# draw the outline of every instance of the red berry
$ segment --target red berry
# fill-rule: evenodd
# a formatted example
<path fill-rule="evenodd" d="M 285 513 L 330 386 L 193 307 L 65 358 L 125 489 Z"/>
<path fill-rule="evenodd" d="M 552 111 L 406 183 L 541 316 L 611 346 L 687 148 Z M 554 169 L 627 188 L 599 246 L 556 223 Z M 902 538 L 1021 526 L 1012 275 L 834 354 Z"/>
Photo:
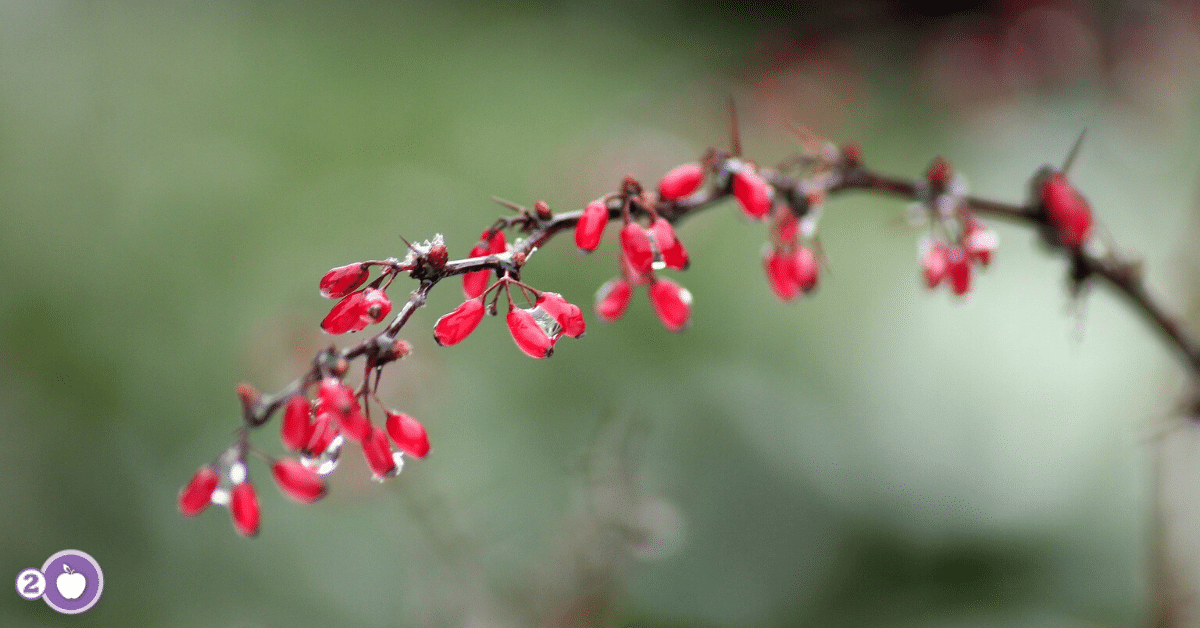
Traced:
<path fill-rule="evenodd" d="M 284 445 L 290 450 L 297 451 L 304 449 L 312 438 L 313 426 L 310 421 L 312 410 L 310 402 L 304 396 L 296 396 L 289 400 L 285 408 L 281 424 L 281 434 Z"/>
<path fill-rule="evenodd" d="M 687 251 L 678 239 L 672 226 L 667 220 L 657 219 L 651 223 L 651 231 L 654 237 L 655 244 L 666 267 L 678 270 L 686 270 L 690 263 Z"/>
<path fill-rule="evenodd" d="M 321 326 L 324 331 L 335 335 L 353 331 L 361 331 L 369 324 L 368 307 L 365 301 L 363 291 L 357 291 L 348 295 L 336 304 L 322 321 Z"/>
<path fill-rule="evenodd" d="M 518 347 L 529 356 L 539 359 L 549 357 L 553 352 L 554 340 L 539 323 L 530 310 L 514 308 L 507 314 L 507 323 L 511 334 Z"/>
<path fill-rule="evenodd" d="M 651 272 L 655 257 L 653 246 L 648 231 L 636 222 L 630 222 L 622 228 L 620 235 L 621 245 L 625 260 L 635 275 L 643 275 Z"/>
<path fill-rule="evenodd" d="M 440 317 L 435 324 L 434 335 L 435 341 L 441 346 L 449 346 L 459 343 L 472 333 L 484 316 L 485 308 L 483 301 L 477 298 L 473 298 L 464 302 L 451 312 Z"/>
<path fill-rule="evenodd" d="M 430 448 L 429 441 L 426 430 L 420 422 L 405 413 L 397 413 L 388 415 L 386 422 L 386 429 L 396 444 L 403 452 L 416 458 L 425 458 Z"/>
<path fill-rule="evenodd" d="M 356 263 L 331 269 L 322 278 L 320 282 L 320 296 L 331 299 L 340 299 L 355 290 L 365 282 L 369 276 L 369 269 L 360 263 Z"/>
<path fill-rule="evenodd" d="M 327 490 L 326 485 L 321 476 L 295 459 L 277 460 L 272 466 L 272 471 L 275 479 L 281 490 L 291 498 L 302 503 L 313 503 L 326 495 Z"/>
<path fill-rule="evenodd" d="M 603 320 L 610 323 L 617 321 L 622 317 L 629 304 L 632 293 L 632 286 L 629 281 L 623 278 L 615 278 L 602 285 L 597 292 L 595 309 L 599 317 Z"/>
<path fill-rule="evenodd" d="M 609 218 L 609 210 L 603 203 L 597 200 L 588 204 L 583 211 L 576 226 L 575 235 L 575 241 L 578 248 L 583 251 L 590 252 L 595 250 L 599 245 Z"/>
<path fill-rule="evenodd" d="M 650 291 L 650 298 L 654 309 L 660 320 L 667 329 L 673 332 L 678 332 L 685 328 L 690 319 L 692 297 L 689 291 L 668 279 L 659 279 L 652 284 Z"/>
<path fill-rule="evenodd" d="M 931 164 L 927 172 L 928 179 L 933 187 L 938 190 L 942 190 L 946 188 L 949 183 L 952 176 L 952 168 L 949 162 L 941 157 L 937 157 Z"/>
<path fill-rule="evenodd" d="M 842 147 L 841 152 L 842 160 L 846 166 L 853 167 L 861 166 L 862 160 L 862 150 L 860 145 L 855 142 L 850 142 Z"/>
<path fill-rule="evenodd" d="M 971 275 L 971 269 L 967 255 L 960 247 L 948 248 L 947 261 L 947 274 L 954 294 L 961 296 L 965 295 L 970 289 Z"/>
<path fill-rule="evenodd" d="M 819 279 L 820 266 L 815 254 L 810 248 L 799 246 L 793 257 L 793 264 L 792 268 L 795 280 L 800 289 L 806 293 L 812 290 L 816 285 Z"/>
<path fill-rule="evenodd" d="M 381 322 L 390 312 L 392 308 L 392 303 L 384 291 L 373 288 L 368 288 L 363 291 L 363 301 L 364 317 L 366 321 L 365 328 L 366 324 L 371 324 Z"/>
<path fill-rule="evenodd" d="M 364 456 L 369 466 L 375 475 L 381 478 L 391 477 L 399 470 L 387 434 L 382 428 L 372 427 L 368 435 L 362 441 Z"/>
<path fill-rule="evenodd" d="M 1079 248 L 1090 236 L 1093 224 L 1092 215 L 1089 203 L 1071 184 L 1063 173 L 1052 173 L 1042 183 L 1042 200 L 1051 221 L 1055 225 L 1064 244 L 1071 248 Z"/>
<path fill-rule="evenodd" d="M 302 451 L 307 455 L 314 456 L 319 456 L 327 450 L 340 433 L 338 426 L 339 422 L 335 420 L 334 415 L 330 413 L 319 413 L 316 418 L 312 430 L 312 438 Z"/>
<path fill-rule="evenodd" d="M 258 534 L 260 523 L 260 508 L 255 489 L 250 482 L 246 481 L 233 487 L 229 506 L 235 528 L 241 535 L 251 537 Z"/>
<path fill-rule="evenodd" d="M 562 328 L 562 333 L 573 338 L 578 338 L 586 332 L 586 324 L 579 307 L 566 301 L 559 293 L 544 292 L 538 298 L 535 305 L 541 308 L 555 320 Z"/>
<path fill-rule="evenodd" d="M 933 242 L 927 245 L 921 256 L 921 263 L 927 287 L 932 289 L 942 282 L 948 274 L 949 266 L 949 247 L 942 242 Z"/>
<path fill-rule="evenodd" d="M 347 413 L 335 415 L 339 422 L 340 432 L 356 440 L 361 441 L 367 436 L 372 427 L 370 420 L 365 416 L 356 400 L 352 406 L 351 410 Z"/>
<path fill-rule="evenodd" d="M 993 230 L 977 220 L 971 220 L 966 225 L 963 236 L 963 247 L 969 259 L 975 261 L 986 267 L 990 262 L 992 255 L 998 244 L 998 238 Z"/>
<path fill-rule="evenodd" d="M 697 163 L 688 163 L 677 167 L 665 174 L 660 181 L 658 186 L 660 197 L 666 201 L 673 201 L 691 195 L 703 183 L 705 176 L 703 168 Z"/>
<path fill-rule="evenodd" d="M 753 219 L 763 219 L 770 213 L 772 202 L 772 190 L 768 183 L 756 172 L 748 166 L 744 166 L 733 174 L 733 193 L 741 204 L 746 215 Z"/>
<path fill-rule="evenodd" d="M 204 510 L 211 502 L 211 497 L 218 484 L 218 475 L 213 467 L 205 465 L 198 470 L 180 492 L 178 498 L 179 509 L 184 516 L 194 517 Z"/>
<path fill-rule="evenodd" d="M 777 297 L 784 302 L 792 301 L 800 292 L 800 286 L 796 279 L 794 268 L 795 257 L 776 249 L 769 249 L 764 252 L 764 267 L 770 286 Z"/>
<path fill-rule="evenodd" d="M 490 278 L 492 271 L 489 269 L 469 272 L 463 275 L 463 287 L 464 293 L 470 300 L 483 294 L 489 284 Z M 478 244 L 470 250 L 469 257 L 473 258 L 488 255 L 489 253 L 487 247 L 482 244 Z"/>

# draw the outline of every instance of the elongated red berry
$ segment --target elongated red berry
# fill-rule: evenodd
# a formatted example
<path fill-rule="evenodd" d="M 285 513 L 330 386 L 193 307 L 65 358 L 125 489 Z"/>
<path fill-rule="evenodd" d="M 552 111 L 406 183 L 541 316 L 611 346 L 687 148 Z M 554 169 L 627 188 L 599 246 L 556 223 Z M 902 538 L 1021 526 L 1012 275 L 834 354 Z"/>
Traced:
<path fill-rule="evenodd" d="M 285 407 L 281 425 L 281 436 L 285 447 L 294 451 L 299 451 L 306 448 L 312 438 L 313 426 L 311 422 L 312 409 L 309 400 L 302 396 L 296 396 L 289 400 Z"/>
<path fill-rule="evenodd" d="M 463 274 L 463 290 L 468 299 L 473 299 L 482 295 L 488 286 L 491 276 L 492 271 L 487 269 L 470 272 Z M 481 243 L 474 246 L 469 253 L 469 257 L 477 257 L 484 256 L 489 254 L 487 247 Z"/>
<path fill-rule="evenodd" d="M 787 302 L 796 298 L 802 292 L 794 270 L 795 256 L 776 249 L 766 249 L 764 253 L 764 267 L 771 289 L 780 300 Z"/>
<path fill-rule="evenodd" d="M 676 167 L 664 175 L 660 181 L 658 186 L 660 198 L 667 201 L 673 201 L 690 195 L 697 190 L 704 181 L 705 175 L 703 168 L 697 163 L 688 163 Z"/>
<path fill-rule="evenodd" d="M 234 486 L 231 493 L 229 506 L 235 529 L 243 536 L 252 537 L 258 534 L 260 523 L 260 508 L 256 492 L 252 483 L 246 481 Z"/>
<path fill-rule="evenodd" d="M 332 413 L 336 415 L 349 413 L 352 407 L 357 404 L 353 390 L 334 377 L 328 377 L 322 380 L 318 388 L 318 395 L 317 414 Z"/>
<path fill-rule="evenodd" d="M 654 241 L 665 267 L 680 270 L 686 270 L 690 263 L 688 254 L 682 243 L 678 239 L 672 226 L 667 220 L 657 219 L 651 223 L 651 231 L 654 237 Z"/>
<path fill-rule="evenodd" d="M 772 204 L 772 190 L 769 184 L 756 172 L 748 166 L 745 166 L 733 174 L 732 181 L 733 193 L 743 207 L 744 212 L 748 217 L 758 220 L 769 216 Z"/>
<path fill-rule="evenodd" d="M 360 331 L 366 327 L 369 322 L 363 291 L 356 291 L 346 296 L 335 305 L 321 323 L 321 327 L 325 332 L 336 335 L 354 331 Z"/>
<path fill-rule="evenodd" d="M 441 346 L 449 346 L 459 343 L 474 331 L 484 316 L 485 308 L 483 301 L 477 297 L 461 303 L 455 310 L 440 317 L 435 324 L 434 333 L 435 341 Z"/>
<path fill-rule="evenodd" d="M 958 247 L 952 247 L 948 249 L 947 260 L 947 276 L 955 295 L 962 296 L 969 292 L 971 280 L 971 272 L 970 261 L 964 251 Z"/>
<path fill-rule="evenodd" d="M 812 249 L 804 246 L 799 246 L 794 254 L 792 268 L 795 280 L 802 291 L 806 293 L 812 290 L 819 281 L 820 266 L 816 256 Z"/>
<path fill-rule="evenodd" d="M 1071 248 L 1078 248 L 1087 240 L 1091 233 L 1093 222 L 1090 204 L 1072 185 L 1063 173 L 1052 173 L 1043 181 L 1041 189 L 1043 203 L 1064 244 Z"/>
<path fill-rule="evenodd" d="M 401 451 L 416 458 L 424 458 L 430 450 L 430 444 L 426 430 L 422 424 L 412 417 L 403 413 L 397 413 L 388 415 L 386 422 L 386 430 Z"/>
<path fill-rule="evenodd" d="M 369 270 L 362 263 L 356 263 L 331 269 L 322 278 L 320 282 L 320 295 L 330 299 L 341 299 L 362 285 L 369 277 Z"/>
<path fill-rule="evenodd" d="M 546 358 L 553 354 L 554 339 L 547 335 L 546 331 L 537 321 L 531 311 L 526 309 L 514 308 L 507 314 L 507 324 L 514 341 L 521 350 L 528 355 L 538 359 Z"/>
<path fill-rule="evenodd" d="M 578 338 L 586 332 L 586 324 L 579 307 L 566 301 L 560 294 L 551 292 L 543 292 L 538 298 L 535 305 L 548 313 L 562 328 L 562 333 L 573 338 Z"/>
<path fill-rule="evenodd" d="M 303 465 L 299 460 L 291 459 L 277 460 L 272 466 L 272 470 L 275 480 L 282 491 L 292 499 L 301 503 L 313 503 L 326 495 L 327 487 L 322 477 L 314 471 Z"/>
<path fill-rule="evenodd" d="M 372 426 L 371 422 L 362 411 L 356 399 L 349 412 L 336 415 L 339 421 L 340 432 L 356 440 L 361 441 L 367 436 Z"/>
<path fill-rule="evenodd" d="M 364 314 L 367 324 L 372 324 L 380 322 L 389 314 L 392 308 L 392 303 L 384 291 L 374 288 L 368 288 L 363 291 L 363 306 Z"/>
<path fill-rule="evenodd" d="M 575 241 L 578 248 L 583 251 L 588 252 L 594 251 L 599 245 L 609 218 L 609 210 L 603 203 L 597 200 L 590 203 L 585 207 L 576 226 L 575 235 Z"/>
<path fill-rule="evenodd" d="M 650 299 L 657 316 L 666 328 L 673 332 L 678 332 L 685 328 L 690 319 L 692 297 L 690 292 L 669 279 L 659 279 L 650 286 Z"/>
<path fill-rule="evenodd" d="M 651 272 L 655 256 L 649 233 L 642 226 L 635 222 L 631 222 L 622 228 L 620 235 L 622 249 L 626 262 L 634 273 L 638 275 L 643 275 Z"/>
<path fill-rule="evenodd" d="M 367 437 L 362 440 L 362 445 L 365 459 L 375 475 L 381 478 L 391 477 L 398 471 L 398 467 L 387 433 L 381 428 L 373 426 Z"/>
<path fill-rule="evenodd" d="M 212 467 L 207 465 L 200 468 L 180 491 L 178 498 L 179 509 L 184 516 L 194 517 L 204 510 L 211 502 L 212 495 L 218 484 L 218 475 Z"/>
<path fill-rule="evenodd" d="M 620 319 L 628 307 L 632 293 L 632 286 L 629 281 L 623 278 L 615 278 L 603 284 L 597 292 L 595 299 L 595 308 L 598 316 L 606 322 L 612 323 Z"/>
<path fill-rule="evenodd" d="M 924 248 L 921 257 L 921 264 L 927 287 L 932 289 L 941 283 L 947 276 L 949 269 L 949 247 L 941 242 L 929 242 Z"/>

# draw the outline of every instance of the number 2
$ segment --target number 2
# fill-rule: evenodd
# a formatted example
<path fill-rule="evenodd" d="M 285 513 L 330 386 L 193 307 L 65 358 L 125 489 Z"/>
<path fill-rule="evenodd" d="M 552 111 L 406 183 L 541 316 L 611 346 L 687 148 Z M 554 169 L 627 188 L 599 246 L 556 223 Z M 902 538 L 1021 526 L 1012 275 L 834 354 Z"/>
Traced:
<path fill-rule="evenodd" d="M 33 574 L 27 574 L 24 578 L 26 582 L 23 592 L 27 594 L 34 595 L 39 594 L 39 578 Z"/>

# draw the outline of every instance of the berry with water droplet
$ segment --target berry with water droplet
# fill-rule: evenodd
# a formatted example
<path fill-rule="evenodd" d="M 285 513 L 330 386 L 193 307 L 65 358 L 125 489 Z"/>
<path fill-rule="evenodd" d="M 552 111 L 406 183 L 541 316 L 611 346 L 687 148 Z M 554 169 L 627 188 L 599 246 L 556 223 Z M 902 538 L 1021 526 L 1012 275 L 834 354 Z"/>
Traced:
<path fill-rule="evenodd" d="M 655 259 L 655 255 L 649 232 L 636 222 L 630 222 L 623 227 L 620 233 L 621 246 L 625 261 L 635 275 L 643 275 L 651 272 Z"/>
<path fill-rule="evenodd" d="M 651 232 L 654 237 L 655 248 L 659 251 L 662 261 L 666 267 L 678 270 L 686 270 L 690 263 L 688 254 L 682 243 L 678 240 L 672 225 L 667 220 L 657 219 L 651 223 Z"/>
<path fill-rule="evenodd" d="M 387 433 L 382 428 L 372 427 L 368 435 L 362 441 L 364 456 L 373 473 L 380 478 L 386 478 L 395 475 L 398 469 Z"/>
<path fill-rule="evenodd" d="M 507 324 L 514 341 L 523 352 L 532 357 L 540 359 L 549 357 L 553 352 L 554 340 L 538 322 L 531 311 L 527 309 L 514 308 L 510 310 L 506 318 Z"/>
<path fill-rule="evenodd" d="M 632 284 L 624 278 L 615 278 L 603 284 L 597 292 L 595 299 L 595 308 L 598 316 L 606 322 L 612 323 L 620 319 L 628 307 L 632 293 Z"/>

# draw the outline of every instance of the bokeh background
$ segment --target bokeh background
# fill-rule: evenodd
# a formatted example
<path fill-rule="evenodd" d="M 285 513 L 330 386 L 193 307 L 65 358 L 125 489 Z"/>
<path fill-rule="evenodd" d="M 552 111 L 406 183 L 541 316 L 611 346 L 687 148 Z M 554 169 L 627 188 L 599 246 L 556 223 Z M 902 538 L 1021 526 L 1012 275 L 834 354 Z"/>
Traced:
<path fill-rule="evenodd" d="M 1089 134 L 1072 174 L 1121 249 L 1145 260 L 1151 289 L 1176 311 L 1194 311 L 1200 122 L 1200 7 L 1194 2 L 809 3 L 805 2 L 524 3 L 74 2 L 3 0 L 0 16 L 0 575 L 16 573 L 67 547 L 90 552 L 106 570 L 105 596 L 88 614 L 68 618 L 10 593 L 0 595 L 0 626 L 1141 626 L 1150 612 L 1151 442 L 1175 416 L 1183 374 L 1152 330 L 1104 289 L 1075 302 L 1065 293 L 1065 264 L 1022 227 L 997 224 L 1002 248 L 967 300 L 923 290 L 903 202 L 857 194 L 831 200 L 820 228 L 828 269 L 814 297 L 783 306 L 768 291 L 758 257 L 765 233 L 728 202 L 679 227 L 694 264 L 677 278 L 696 295 L 692 328 L 678 336 L 663 331 L 641 293 L 624 320 L 560 345 L 553 359 L 536 363 L 515 350 L 501 321 L 489 319 L 463 345 L 441 350 L 431 340 L 432 322 L 462 299 L 453 285 L 441 286 L 405 331 L 417 351 L 388 372 L 384 397 L 426 423 L 434 452 L 381 486 L 350 451 L 325 501 L 302 508 L 277 494 L 263 465 L 251 466 L 265 511 L 259 539 L 238 538 L 220 507 L 188 520 L 176 512 L 176 490 L 229 442 L 238 421 L 237 381 L 278 390 L 329 340 L 316 325 L 330 304 L 317 297 L 317 280 L 330 266 L 402 254 L 401 241 L 443 233 L 458 256 L 502 210 L 490 196 L 574 210 L 632 175 L 646 181 L 728 139 L 727 101 L 737 101 L 748 154 L 769 165 L 798 149 L 785 125 L 797 122 L 834 141 L 859 140 L 871 167 L 917 177 L 936 154 L 951 160 L 977 194 L 1020 202 L 1037 167 L 1062 160 L 1082 128 Z M 582 304 L 617 270 L 612 232 L 598 253 L 583 258 L 563 239 L 537 253 L 524 279 Z M 278 452 L 274 427 L 256 441 Z"/>

